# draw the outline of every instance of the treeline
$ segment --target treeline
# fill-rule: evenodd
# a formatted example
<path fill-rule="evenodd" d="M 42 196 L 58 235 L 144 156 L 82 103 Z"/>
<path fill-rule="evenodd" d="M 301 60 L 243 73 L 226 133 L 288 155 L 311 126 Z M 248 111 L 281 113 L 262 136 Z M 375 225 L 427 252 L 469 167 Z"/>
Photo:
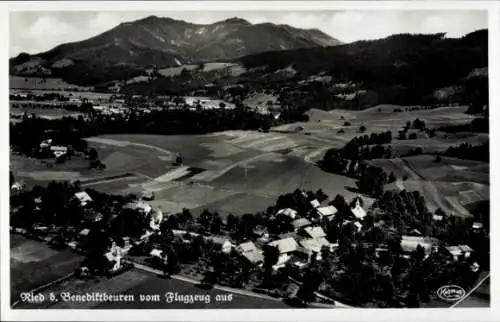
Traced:
<path fill-rule="evenodd" d="M 469 124 L 452 125 L 444 126 L 437 129 L 437 131 L 445 132 L 449 133 L 464 132 L 485 133 L 489 133 L 489 119 L 484 117 L 480 117 L 482 118 L 477 118 L 473 120 Z"/>
<path fill-rule="evenodd" d="M 487 162 L 489 163 L 490 158 L 489 141 L 488 141 L 480 145 L 474 146 L 468 143 L 463 143 L 458 146 L 454 147 L 449 147 L 443 154 L 444 156 L 453 157 L 461 159 L 478 161 Z"/>
<path fill-rule="evenodd" d="M 38 146 L 41 140 L 52 138 L 64 145 L 80 144 L 81 138 L 103 134 L 135 133 L 140 134 L 158 134 L 162 135 L 185 134 L 203 134 L 229 130 L 260 130 L 267 131 L 271 126 L 299 120 L 308 121 L 307 115 L 304 115 L 305 110 L 294 111 L 290 109 L 277 119 L 270 115 L 265 115 L 243 108 L 233 109 L 201 110 L 169 110 L 153 111 L 146 113 L 139 111 L 131 111 L 127 114 L 109 116 L 95 113 L 86 118 L 82 117 L 76 118 L 66 117 L 61 119 L 49 120 L 25 115 L 20 123 L 10 123 L 10 144 L 18 147 L 20 151 L 27 153 Z"/>

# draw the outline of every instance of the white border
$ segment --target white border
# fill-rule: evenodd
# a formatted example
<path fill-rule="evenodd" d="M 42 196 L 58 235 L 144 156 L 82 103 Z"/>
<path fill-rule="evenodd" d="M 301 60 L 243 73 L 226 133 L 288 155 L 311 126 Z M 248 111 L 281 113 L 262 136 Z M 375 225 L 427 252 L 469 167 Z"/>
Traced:
<path fill-rule="evenodd" d="M 279 321 L 326 321 L 345 320 L 368 321 L 380 320 L 451 321 L 499 321 L 500 311 L 495 306 L 500 300 L 495 291 L 500 290 L 498 280 L 493 273 L 491 284 L 492 292 L 490 309 L 326 309 L 286 309 L 282 310 L 266 309 L 262 310 L 240 309 L 218 310 L 213 309 L 201 310 L 54 310 L 10 310 L 10 287 L 9 282 L 10 268 L 8 219 L 9 215 L 8 205 L 9 199 L 7 170 L 9 162 L 8 135 L 8 75 L 9 11 L 60 11 L 64 10 L 79 11 L 142 11 L 154 9 L 158 11 L 240 11 L 247 10 L 260 11 L 299 10 L 303 11 L 320 10 L 489 10 L 489 59 L 491 122 L 490 141 L 497 141 L 500 130 L 495 128 L 493 120 L 498 120 L 499 109 L 500 43 L 500 21 L 499 16 L 500 2 L 492 1 L 357 1 L 353 2 L 301 1 L 241 1 L 236 2 L 196 1 L 189 1 L 189 5 L 181 1 L 156 2 L 78 1 L 73 2 L 65 1 L 52 2 L 26 1 L 27 2 L 0 2 L 0 39 L 2 46 L 0 63 L 2 90 L 0 90 L 0 99 L 3 103 L 0 113 L 0 117 L 4 125 L 0 127 L 0 152 L 1 156 L 0 177 L 1 186 L 0 205 L 1 283 L 1 320 L 50 321 L 62 320 L 71 321 L 85 320 L 90 321 L 142 321 L 146 320 L 159 321 L 254 321 L 258 320 Z M 492 272 L 500 269 L 497 244 L 500 240 L 498 226 L 499 218 L 493 215 L 491 219 L 491 267 Z M 496 214 L 500 208 L 496 198 L 498 189 L 492 184 L 499 175 L 500 169 L 491 166 L 491 214 Z M 497 164 L 500 154 L 491 146 L 491 164 Z"/>

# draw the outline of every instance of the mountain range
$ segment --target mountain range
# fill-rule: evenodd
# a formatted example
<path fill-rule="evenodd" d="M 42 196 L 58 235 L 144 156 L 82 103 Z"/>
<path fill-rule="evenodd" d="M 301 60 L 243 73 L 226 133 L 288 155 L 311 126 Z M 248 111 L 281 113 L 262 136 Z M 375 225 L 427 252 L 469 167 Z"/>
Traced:
<path fill-rule="evenodd" d="M 59 70 L 67 68 L 85 70 L 89 73 L 96 70 L 121 68 L 125 70 L 155 66 L 160 68 L 178 66 L 183 64 L 216 61 L 225 61 L 248 55 L 271 51 L 338 45 L 340 41 L 317 29 L 300 29 L 285 25 L 266 23 L 253 24 L 241 18 L 231 18 L 226 20 L 204 25 L 155 16 L 151 16 L 139 20 L 123 23 L 97 36 L 81 41 L 63 44 L 45 52 L 32 55 L 23 53 L 10 60 L 10 74 L 23 75 L 43 74 L 48 75 L 57 74 Z"/>

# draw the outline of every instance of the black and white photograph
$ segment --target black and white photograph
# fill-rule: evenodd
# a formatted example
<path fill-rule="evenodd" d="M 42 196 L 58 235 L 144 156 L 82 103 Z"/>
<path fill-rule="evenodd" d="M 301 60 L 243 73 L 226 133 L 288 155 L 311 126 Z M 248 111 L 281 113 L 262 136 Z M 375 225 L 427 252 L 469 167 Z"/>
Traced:
<path fill-rule="evenodd" d="M 490 308 L 490 231 L 489 46 L 489 10 L 423 9 L 381 9 L 296 10 L 284 6 L 279 10 L 254 9 L 170 10 L 138 5 L 138 10 L 36 10 L 9 11 L 8 45 L 9 187 L 8 223 L 9 255 L 9 305 L 11 310 L 62 310 L 78 316 L 78 309 L 166 309 L 322 309 L 429 309 Z"/>

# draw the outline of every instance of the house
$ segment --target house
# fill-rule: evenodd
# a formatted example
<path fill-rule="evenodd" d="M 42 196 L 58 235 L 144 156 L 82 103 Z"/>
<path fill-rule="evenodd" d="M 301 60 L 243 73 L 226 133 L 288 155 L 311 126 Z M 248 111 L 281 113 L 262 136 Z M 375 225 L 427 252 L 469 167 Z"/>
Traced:
<path fill-rule="evenodd" d="M 410 234 L 413 236 L 422 236 L 422 234 L 418 229 L 414 229 L 410 231 Z"/>
<path fill-rule="evenodd" d="M 206 236 L 205 239 L 206 240 L 210 241 L 224 253 L 228 254 L 232 251 L 233 246 L 229 239 L 226 238 L 221 236 Z"/>
<path fill-rule="evenodd" d="M 151 257 L 156 258 L 163 259 L 162 252 L 163 254 L 163 251 L 155 248 L 151 250 L 150 255 Z"/>
<path fill-rule="evenodd" d="M 80 203 L 80 205 L 84 207 L 85 206 L 89 203 L 93 201 L 91 197 L 89 196 L 87 192 L 83 191 L 75 193 L 75 197 Z"/>
<path fill-rule="evenodd" d="M 155 197 L 153 192 L 151 191 L 147 191 L 143 192 L 142 196 L 142 200 L 149 201 L 154 200 L 154 196 Z"/>
<path fill-rule="evenodd" d="M 357 230 L 357 232 L 360 232 L 363 226 L 359 221 L 356 221 L 353 223 Z"/>
<path fill-rule="evenodd" d="M 57 159 L 58 158 L 62 156 L 67 154 L 68 150 L 69 149 L 65 146 L 50 146 L 50 150 L 54 155 Z"/>
<path fill-rule="evenodd" d="M 90 230 L 91 229 L 86 228 L 84 229 L 82 229 L 78 234 L 78 235 L 80 238 L 84 238 L 88 237 Z"/>
<path fill-rule="evenodd" d="M 310 201 L 310 203 L 313 208 L 317 208 L 320 207 L 320 202 L 318 200 L 314 199 L 315 200 Z"/>
<path fill-rule="evenodd" d="M 467 245 L 459 245 L 457 246 L 451 246 L 445 247 L 445 248 L 455 261 L 458 261 L 461 257 L 465 258 L 469 258 L 473 250 Z"/>
<path fill-rule="evenodd" d="M 321 219 L 324 217 L 328 217 L 333 216 L 337 213 L 337 209 L 334 206 L 330 205 L 331 206 L 320 207 L 316 209 L 316 212 L 317 214 L 320 218 Z"/>
<path fill-rule="evenodd" d="M 140 201 L 136 203 L 129 203 L 124 206 L 124 209 L 127 209 L 137 211 L 145 215 L 147 215 L 151 213 L 152 209 L 152 207 L 147 203 L 143 201 Z"/>
<path fill-rule="evenodd" d="M 443 220 L 443 216 L 442 215 L 438 215 L 434 214 L 432 217 L 433 220 L 436 221 L 441 221 Z"/>
<path fill-rule="evenodd" d="M 355 217 L 359 219 L 363 219 L 366 215 L 366 213 L 365 211 L 361 206 L 359 197 L 356 201 L 355 205 L 351 209 L 351 211 Z"/>
<path fill-rule="evenodd" d="M 484 227 L 482 223 L 478 222 L 474 222 L 472 225 L 472 229 L 477 232 L 478 231 L 480 231 Z"/>
<path fill-rule="evenodd" d="M 246 242 L 239 245 L 238 244 L 237 251 L 250 263 L 256 265 L 260 265 L 263 263 L 264 259 L 262 251 L 258 248 L 257 248 L 253 242 Z"/>
<path fill-rule="evenodd" d="M 93 223 L 101 221 L 103 219 L 103 215 L 102 214 L 91 209 L 86 209 L 86 210 L 83 215 L 84 221 L 89 223 Z"/>
<path fill-rule="evenodd" d="M 46 139 L 48 140 L 44 140 L 40 143 L 39 148 L 42 149 L 46 149 L 50 148 L 50 147 L 52 143 L 52 139 Z"/>
<path fill-rule="evenodd" d="M 269 235 L 266 227 L 258 225 L 252 231 L 253 236 L 263 241 L 267 241 L 269 239 Z"/>
<path fill-rule="evenodd" d="M 332 245 L 326 238 L 322 237 L 318 238 L 314 238 L 306 239 L 299 241 L 300 246 L 312 253 L 312 252 L 316 252 L 319 260 L 321 259 L 321 251 L 323 247 L 326 247 L 332 250 Z"/>
<path fill-rule="evenodd" d="M 24 189 L 24 185 L 18 182 L 14 182 L 16 183 L 12 184 L 11 188 L 11 192 L 19 192 L 23 190 Z"/>
<path fill-rule="evenodd" d="M 120 249 L 115 246 L 113 246 L 110 251 L 104 254 L 107 260 L 112 264 L 111 271 L 117 271 L 121 266 L 121 261 L 122 255 Z"/>
<path fill-rule="evenodd" d="M 278 248 L 278 250 L 280 254 L 278 261 L 272 268 L 277 269 L 284 266 L 285 264 L 290 258 L 293 252 L 297 250 L 299 246 L 297 242 L 293 238 L 289 237 L 290 238 L 281 239 L 268 243 L 268 245 L 274 247 Z"/>
<path fill-rule="evenodd" d="M 415 251 L 419 245 L 423 247 L 426 257 L 427 257 L 438 244 L 438 240 L 434 238 L 425 237 L 417 236 L 402 236 L 401 242 L 401 246 L 403 253 L 407 253 L 407 254 L 411 253 Z"/>
<path fill-rule="evenodd" d="M 311 225 L 311 223 L 308 219 L 304 218 L 300 218 L 295 220 L 291 223 L 294 228 L 295 232 L 296 231 L 304 227 Z"/>
<path fill-rule="evenodd" d="M 276 216 L 283 215 L 284 215 L 292 219 L 295 219 L 297 215 L 298 212 L 297 211 L 290 208 L 280 209 L 276 214 Z"/>
<path fill-rule="evenodd" d="M 326 234 L 322 228 L 318 226 L 314 226 L 316 227 L 305 227 L 303 230 L 305 234 L 307 234 L 308 237 L 313 238 L 317 238 L 326 237 Z"/>
<path fill-rule="evenodd" d="M 151 215 L 150 226 L 150 228 L 154 230 L 158 230 L 160 229 L 160 225 L 163 219 L 163 214 L 161 210 L 157 210 L 154 214 Z"/>
<path fill-rule="evenodd" d="M 470 270 L 475 273 L 479 271 L 480 265 L 476 262 L 475 262 L 471 265 L 470 266 Z"/>

